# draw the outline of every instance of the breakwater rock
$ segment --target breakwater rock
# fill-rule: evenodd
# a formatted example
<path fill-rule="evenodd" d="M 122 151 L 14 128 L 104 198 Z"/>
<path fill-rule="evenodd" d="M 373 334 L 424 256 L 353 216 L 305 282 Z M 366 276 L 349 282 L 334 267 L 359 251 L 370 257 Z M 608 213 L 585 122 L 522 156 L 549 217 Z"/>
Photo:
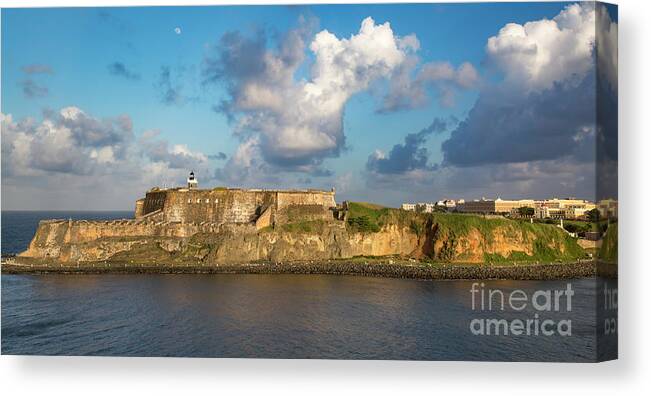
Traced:
<path fill-rule="evenodd" d="M 364 261 L 329 260 L 323 261 L 281 263 L 266 262 L 216 265 L 176 264 L 162 264 L 154 265 L 139 263 L 92 263 L 68 265 L 52 262 L 3 262 L 2 273 L 37 273 L 93 274 L 100 273 L 146 274 L 156 273 L 229 274 L 319 274 L 365 276 L 434 280 L 487 279 L 536 280 L 565 279 L 598 276 L 596 263 L 591 261 L 553 264 L 505 265 L 443 264 L 409 263 L 372 260 Z"/>

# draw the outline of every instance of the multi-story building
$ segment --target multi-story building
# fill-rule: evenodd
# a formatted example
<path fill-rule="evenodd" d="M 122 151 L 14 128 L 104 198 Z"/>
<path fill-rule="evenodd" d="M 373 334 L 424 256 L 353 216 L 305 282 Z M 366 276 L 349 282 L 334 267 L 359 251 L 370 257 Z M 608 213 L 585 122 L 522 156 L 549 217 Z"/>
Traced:
<path fill-rule="evenodd" d="M 415 211 L 416 209 L 416 204 L 408 203 L 404 203 L 401 205 L 401 209 L 403 210 L 410 211 Z"/>
<path fill-rule="evenodd" d="M 447 199 L 438 201 L 434 203 L 405 203 L 400 207 L 404 210 L 418 211 L 426 213 L 431 213 L 438 207 L 449 211 L 454 210 L 466 213 L 493 214 L 506 214 L 514 216 L 520 216 L 519 209 L 525 207 L 533 209 L 533 216 L 537 218 L 568 219 L 584 219 L 587 212 L 598 207 L 593 203 L 586 200 L 571 198 L 560 199 L 556 198 L 541 200 L 526 199 L 514 200 L 505 200 L 498 197 L 497 199 L 488 199 L 470 200 L 466 201 L 462 199 L 457 200 Z M 616 217 L 617 209 L 617 201 L 600 201 L 599 209 L 603 217 L 607 212 L 610 217 Z"/>
<path fill-rule="evenodd" d="M 494 214 L 510 214 L 517 210 L 518 208 L 525 207 L 535 208 L 535 201 L 530 199 L 516 200 L 504 200 L 500 198 L 493 200 L 483 198 L 480 200 L 466 201 L 462 204 L 457 204 L 456 207 L 459 212 L 473 213 Z"/>
<path fill-rule="evenodd" d="M 411 211 L 415 211 L 425 213 L 433 213 L 435 209 L 436 205 L 435 203 L 425 203 L 421 202 L 419 203 L 404 203 L 401 205 L 401 209 L 404 210 Z"/>
<path fill-rule="evenodd" d="M 585 213 L 595 208 L 597 206 L 593 203 L 586 200 L 572 198 L 562 199 L 554 198 L 546 200 L 536 201 L 535 210 L 535 217 L 540 218 L 569 219 L 580 219 L 585 217 Z"/>
<path fill-rule="evenodd" d="M 433 213 L 435 209 L 436 205 L 435 203 L 420 203 L 416 204 L 416 210 L 423 213 Z"/>

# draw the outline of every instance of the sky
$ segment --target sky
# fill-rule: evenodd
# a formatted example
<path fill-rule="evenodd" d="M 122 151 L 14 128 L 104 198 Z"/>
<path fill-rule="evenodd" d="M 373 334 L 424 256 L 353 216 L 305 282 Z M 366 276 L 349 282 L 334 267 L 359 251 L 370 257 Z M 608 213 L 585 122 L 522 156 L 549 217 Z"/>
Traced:
<path fill-rule="evenodd" d="M 405 202 L 428 202 L 446 198 L 511 198 L 567 196 L 595 199 L 595 144 L 598 133 L 595 98 L 600 89 L 617 98 L 616 58 L 617 8 L 572 3 L 480 3 L 472 4 L 426 4 L 3 9 L 2 14 L 2 209 L 97 210 L 129 209 L 152 186 L 169 187 L 183 185 L 190 169 L 196 172 L 201 187 L 336 188 L 338 200 L 370 201 L 392 206 Z M 595 56 L 597 46 L 603 54 L 615 52 L 615 57 Z M 605 32 L 595 41 L 595 30 Z"/>

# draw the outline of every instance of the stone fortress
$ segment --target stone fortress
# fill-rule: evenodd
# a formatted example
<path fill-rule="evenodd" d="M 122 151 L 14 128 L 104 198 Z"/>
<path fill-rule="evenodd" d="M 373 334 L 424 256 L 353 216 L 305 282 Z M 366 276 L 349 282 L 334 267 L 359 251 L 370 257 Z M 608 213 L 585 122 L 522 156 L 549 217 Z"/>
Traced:
<path fill-rule="evenodd" d="M 300 221 L 324 220 L 325 221 L 334 220 L 336 212 L 335 191 L 307 190 L 280 190 L 219 188 L 207 189 L 199 189 L 197 180 L 193 172 L 191 172 L 185 188 L 171 188 L 167 189 L 153 188 L 147 192 L 145 197 L 136 201 L 135 217 L 136 221 L 148 220 L 169 223 L 210 224 L 217 227 L 227 224 L 252 225 L 257 229 Z"/>
<path fill-rule="evenodd" d="M 343 228 L 345 223 L 345 204 L 338 207 L 335 202 L 335 191 L 307 190 L 276 190 L 227 188 L 199 189 L 195 175 L 191 172 L 186 187 L 161 189 L 157 187 L 150 189 L 142 199 L 137 200 L 134 219 L 108 220 L 66 220 L 62 219 L 42 220 L 28 250 L 18 255 L 23 257 L 54 258 L 65 261 L 74 260 L 89 256 L 104 259 L 118 251 L 129 250 L 149 238 L 160 239 L 159 243 L 164 244 L 171 238 L 188 238 L 198 234 L 223 235 L 223 232 L 244 235 L 256 234 L 264 228 L 271 229 L 284 224 L 321 220 L 336 228 Z"/>

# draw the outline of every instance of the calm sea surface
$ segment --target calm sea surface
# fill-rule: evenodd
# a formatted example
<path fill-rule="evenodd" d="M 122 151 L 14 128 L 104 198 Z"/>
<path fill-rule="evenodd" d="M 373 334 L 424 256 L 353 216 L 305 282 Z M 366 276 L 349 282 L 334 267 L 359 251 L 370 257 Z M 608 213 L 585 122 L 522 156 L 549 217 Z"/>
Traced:
<path fill-rule="evenodd" d="M 539 319 L 572 320 L 572 336 L 484 336 L 471 334 L 470 322 L 478 318 L 528 319 L 537 314 L 530 307 L 521 312 L 480 312 L 471 310 L 471 281 L 427 281 L 319 275 L 117 275 L 2 275 L 2 332 L 1 349 L 3 354 L 159 356 L 372 359 L 589 361 L 595 358 L 595 278 L 560 281 L 484 281 L 484 287 L 509 292 L 518 288 L 531 295 L 535 290 L 565 289 L 569 283 L 575 292 L 571 311 L 539 313 Z M 2 212 L 2 253 L 16 253 L 26 248 L 40 218 L 127 218 L 131 213 Z"/>

